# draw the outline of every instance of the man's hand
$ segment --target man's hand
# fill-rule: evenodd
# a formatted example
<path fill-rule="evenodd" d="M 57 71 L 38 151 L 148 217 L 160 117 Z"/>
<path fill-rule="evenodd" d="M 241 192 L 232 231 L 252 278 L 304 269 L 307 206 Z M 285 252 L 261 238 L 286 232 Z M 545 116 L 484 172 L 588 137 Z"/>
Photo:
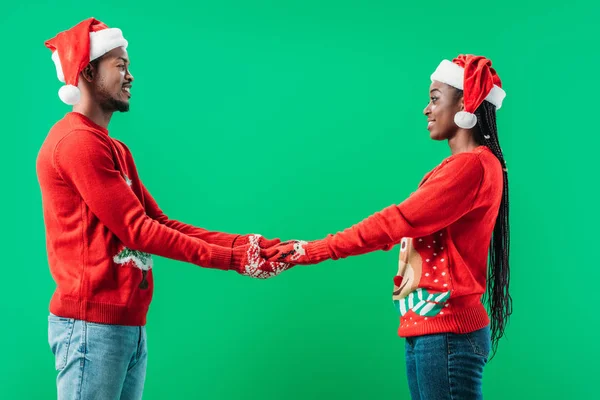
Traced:
<path fill-rule="evenodd" d="M 232 269 L 235 269 L 240 274 L 260 279 L 267 279 L 276 276 L 282 272 L 292 267 L 291 264 L 266 260 L 260 256 L 261 248 L 261 240 L 262 236 L 258 235 L 251 235 L 249 238 L 249 244 L 244 246 L 240 246 L 233 249 L 232 264 Z M 268 243 L 273 241 L 264 240 L 262 243 Z M 279 239 L 274 239 L 278 241 Z"/>
<path fill-rule="evenodd" d="M 260 235 L 256 235 L 254 236 L 259 236 L 259 247 L 262 249 L 266 249 L 274 246 L 280 243 L 282 241 L 281 240 L 277 238 L 273 239 L 267 239 L 264 237 Z"/>
<path fill-rule="evenodd" d="M 278 238 L 272 239 L 268 239 L 259 234 L 248 234 L 246 235 L 242 235 L 238 236 L 234 242 L 232 247 L 246 246 L 250 244 L 250 239 L 253 237 L 258 237 L 258 246 L 262 249 L 269 248 L 280 243 L 282 241 Z"/>

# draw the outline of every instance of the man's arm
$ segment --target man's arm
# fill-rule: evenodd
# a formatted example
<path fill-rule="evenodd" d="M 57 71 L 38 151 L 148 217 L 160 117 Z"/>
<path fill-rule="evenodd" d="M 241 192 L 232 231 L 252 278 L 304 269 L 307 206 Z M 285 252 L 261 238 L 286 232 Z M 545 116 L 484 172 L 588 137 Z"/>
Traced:
<path fill-rule="evenodd" d="M 231 248 L 211 245 L 202 240 L 186 235 L 160 223 L 147 215 L 144 208 L 114 165 L 109 139 L 88 131 L 72 131 L 55 146 L 52 164 L 62 178 L 83 200 L 100 221 L 129 248 L 181 261 L 189 262 L 204 267 L 226 269 L 231 267 Z"/>
<path fill-rule="evenodd" d="M 178 231 L 188 236 L 196 238 L 215 245 L 231 248 L 236 241 L 241 235 L 210 231 L 174 220 L 168 218 L 160 208 L 155 200 L 146 187 L 142 184 L 145 207 L 147 213 L 149 217 L 170 228 Z"/>
<path fill-rule="evenodd" d="M 212 231 L 197 227 L 175 220 L 169 219 L 167 215 L 162 211 L 155 200 L 146 187 L 142 184 L 146 213 L 153 219 L 166 226 L 189 236 L 205 241 L 207 243 L 229 248 L 247 245 L 249 241 L 250 234 L 246 235 L 234 234 Z M 269 247 L 280 242 L 279 239 L 268 240 L 261 236 L 259 245 L 263 248 Z"/>

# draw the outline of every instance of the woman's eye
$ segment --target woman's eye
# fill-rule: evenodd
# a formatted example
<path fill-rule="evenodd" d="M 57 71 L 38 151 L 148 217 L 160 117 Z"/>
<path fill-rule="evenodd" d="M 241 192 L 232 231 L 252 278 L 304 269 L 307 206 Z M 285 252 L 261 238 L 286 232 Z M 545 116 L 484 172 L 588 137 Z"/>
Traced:
<path fill-rule="evenodd" d="M 434 102 L 439 99 L 436 97 L 431 97 L 431 101 Z"/>

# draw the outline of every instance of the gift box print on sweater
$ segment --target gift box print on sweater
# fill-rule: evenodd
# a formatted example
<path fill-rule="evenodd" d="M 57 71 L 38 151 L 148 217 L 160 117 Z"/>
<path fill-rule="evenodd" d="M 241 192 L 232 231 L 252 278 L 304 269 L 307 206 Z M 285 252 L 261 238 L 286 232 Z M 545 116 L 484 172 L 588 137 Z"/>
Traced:
<path fill-rule="evenodd" d="M 405 321 L 403 323 L 416 324 L 420 321 L 443 314 L 443 308 L 447 306 L 447 301 L 450 296 L 450 278 L 448 269 L 447 254 L 444 244 L 443 231 L 424 238 L 403 238 L 400 247 L 399 263 L 398 272 L 394 279 L 393 301 L 396 308 Z"/>

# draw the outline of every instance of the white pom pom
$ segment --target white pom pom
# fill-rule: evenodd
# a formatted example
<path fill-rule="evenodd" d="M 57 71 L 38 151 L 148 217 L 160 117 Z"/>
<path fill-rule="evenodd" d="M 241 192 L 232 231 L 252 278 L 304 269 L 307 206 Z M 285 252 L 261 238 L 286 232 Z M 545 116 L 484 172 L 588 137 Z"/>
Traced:
<path fill-rule="evenodd" d="M 454 122 L 460 127 L 465 129 L 469 129 L 474 128 L 477 122 L 477 118 L 476 115 L 465 111 L 460 111 L 455 114 L 454 118 Z"/>
<path fill-rule="evenodd" d="M 58 93 L 61 100 L 65 103 L 69 105 L 74 105 L 79 103 L 81 94 L 79 89 L 73 85 L 65 85 L 60 88 Z"/>

